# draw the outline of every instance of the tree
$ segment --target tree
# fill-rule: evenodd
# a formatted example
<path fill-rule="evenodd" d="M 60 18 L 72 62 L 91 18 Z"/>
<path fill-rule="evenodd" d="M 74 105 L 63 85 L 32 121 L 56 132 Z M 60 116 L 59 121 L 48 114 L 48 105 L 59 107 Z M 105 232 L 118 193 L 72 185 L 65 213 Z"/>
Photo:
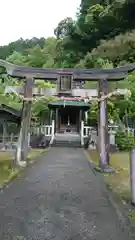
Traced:
<path fill-rule="evenodd" d="M 15 51 L 9 56 L 8 56 L 6 60 L 17 65 L 27 64 L 26 63 L 26 57 L 22 55 L 23 54 Z"/>
<path fill-rule="evenodd" d="M 28 64 L 29 65 L 33 67 L 42 67 L 44 65 L 45 61 L 44 55 L 42 50 L 40 46 L 38 45 L 37 45 L 32 48 L 28 50 L 28 54 L 26 60 L 26 61 Z"/>
<path fill-rule="evenodd" d="M 0 46 L 0 57 L 1 59 L 5 59 L 11 55 L 12 55 L 14 51 L 17 52 L 24 54 L 28 52 L 27 51 L 28 49 L 33 47 L 37 45 L 37 44 L 42 48 L 44 46 L 45 42 L 45 38 L 42 38 L 44 37 L 37 39 L 39 38 L 34 37 L 31 39 L 27 39 L 25 40 L 21 38 L 19 40 L 12 42 L 7 45 L 3 46 Z"/>
<path fill-rule="evenodd" d="M 134 62 L 135 60 L 135 30 L 131 31 L 133 32 L 128 32 L 124 34 L 121 34 L 112 39 L 108 40 L 103 40 L 99 43 L 101 44 L 91 52 L 91 56 L 97 58 L 99 58 L 101 55 L 103 59 L 107 59 L 110 61 L 112 61 L 115 66 L 122 64 L 120 65 L 130 62 Z"/>
<path fill-rule="evenodd" d="M 54 31 L 54 33 L 58 39 L 63 38 L 70 35 L 72 32 L 74 28 L 74 23 L 73 19 L 68 17 L 61 21 L 60 22 L 57 27 Z"/>

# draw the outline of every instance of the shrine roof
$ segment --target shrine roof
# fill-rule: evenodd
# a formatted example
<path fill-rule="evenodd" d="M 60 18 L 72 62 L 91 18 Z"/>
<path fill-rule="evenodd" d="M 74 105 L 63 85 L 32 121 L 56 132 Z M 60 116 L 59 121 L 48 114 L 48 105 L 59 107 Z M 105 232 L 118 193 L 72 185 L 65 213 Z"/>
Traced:
<path fill-rule="evenodd" d="M 0 64 L 1 72 L 6 71 L 8 75 L 12 76 L 13 77 L 23 78 L 28 77 L 32 77 L 36 79 L 52 80 L 56 80 L 58 77 L 58 75 L 64 75 L 62 74 L 68 75 L 72 75 L 74 80 L 76 81 L 85 80 L 96 81 L 99 79 L 107 79 L 111 81 L 116 81 L 124 79 L 127 75 L 131 71 L 135 70 L 135 63 L 129 64 L 128 65 L 110 69 L 100 69 L 95 68 L 89 69 L 80 69 L 76 68 L 72 69 L 68 68 L 57 69 L 45 68 L 38 68 L 25 66 L 21 66 L 15 65 L 4 60 L 0 60 Z"/>
<path fill-rule="evenodd" d="M 12 114 L 13 115 L 15 115 L 17 117 L 21 117 L 21 111 L 15 109 L 4 104 L 1 104 L 0 107 L 0 111 L 5 111 Z"/>
<path fill-rule="evenodd" d="M 48 104 L 49 107 L 61 107 L 59 106 L 64 107 L 68 107 L 66 106 L 75 107 L 80 107 L 89 109 L 90 107 L 90 103 L 89 103 L 82 101 L 73 101 L 59 100 L 55 100 L 57 101 L 53 101 Z"/>
<path fill-rule="evenodd" d="M 0 118 L 4 117 L 6 121 L 6 117 L 8 121 L 15 122 L 20 122 L 21 118 L 21 111 L 19 111 L 13 108 L 3 104 L 1 104 L 0 107 Z"/>

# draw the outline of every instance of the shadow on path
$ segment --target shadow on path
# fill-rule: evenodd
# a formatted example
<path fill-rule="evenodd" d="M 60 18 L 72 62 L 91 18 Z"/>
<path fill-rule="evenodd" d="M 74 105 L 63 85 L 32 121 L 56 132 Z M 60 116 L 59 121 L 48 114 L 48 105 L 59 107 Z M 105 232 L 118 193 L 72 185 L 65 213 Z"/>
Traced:
<path fill-rule="evenodd" d="M 9 187 L 5 189 L 3 193 L 0 193 L 0 240 L 8 239 L 13 240 L 18 239 L 25 240 L 48 240 L 52 239 L 57 240 L 129 240 L 128 234 L 121 229 L 117 216 L 115 211 L 108 201 L 104 193 L 103 185 L 93 173 L 89 166 L 87 159 L 82 149 L 64 148 L 60 148 L 53 148 L 40 157 L 40 160 L 27 169 L 21 178 L 13 181 Z"/>

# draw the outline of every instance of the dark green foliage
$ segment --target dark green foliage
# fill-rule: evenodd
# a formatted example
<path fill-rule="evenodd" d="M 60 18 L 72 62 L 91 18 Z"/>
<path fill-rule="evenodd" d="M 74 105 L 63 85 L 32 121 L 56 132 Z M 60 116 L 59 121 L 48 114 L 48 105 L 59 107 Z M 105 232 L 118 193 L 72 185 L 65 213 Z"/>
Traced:
<path fill-rule="evenodd" d="M 112 39 L 108 40 L 109 41 L 103 40 L 101 41 L 99 46 L 90 53 L 91 57 L 96 59 L 102 56 L 103 59 L 106 59 L 112 62 L 114 66 L 121 65 L 123 65 L 131 62 L 131 63 L 135 61 L 135 30 L 131 31 L 133 32 L 128 32 L 124 34 L 121 34 Z"/>
<path fill-rule="evenodd" d="M 56 36 L 63 39 L 62 43 L 64 47 L 64 50 L 70 52 L 75 53 L 74 58 L 74 62 L 78 62 L 80 60 L 89 52 L 90 52 L 99 45 L 101 40 L 108 40 L 118 35 L 126 32 L 131 30 L 135 28 L 135 23 L 134 19 L 135 13 L 135 0 L 122 0 L 124 1 L 110 0 L 105 1 L 99 0 L 94 1 L 86 0 L 81 1 L 80 9 L 78 13 L 78 17 L 76 22 L 69 18 L 63 19 L 58 25 L 56 32 L 55 30 Z M 100 59 L 102 56 L 100 54 Z M 72 61 L 72 58 L 69 59 Z"/>
<path fill-rule="evenodd" d="M 71 68 L 75 67 L 80 68 L 112 68 L 112 67 L 125 64 L 129 62 L 135 62 L 135 17 L 135 0 L 125 0 L 121 1 L 113 0 L 82 0 L 80 4 L 80 8 L 78 12 L 76 22 L 69 17 L 63 20 L 61 20 L 55 30 L 56 38 L 49 38 L 45 40 L 44 38 L 33 38 L 29 40 L 18 39 L 20 40 L 11 43 L 7 46 L 0 47 L 0 58 L 6 59 L 11 62 L 20 65 L 27 65 L 35 67 L 52 68 Z M 113 83 L 109 84 L 109 88 L 113 90 L 116 88 L 129 88 L 132 93 L 131 99 L 123 99 L 121 100 L 115 99 L 108 101 L 108 105 L 109 119 L 116 121 L 125 119 L 125 115 L 133 119 L 135 116 L 135 79 L 134 73 L 129 75 L 128 79 L 119 83 Z M 37 105 L 33 107 L 35 115 L 40 116 L 42 111 L 47 114 L 47 102 L 40 101 Z M 1 95 L 1 102 L 5 101 L 19 108 L 21 104 L 18 99 L 11 95 L 8 98 Z M 18 85 L 17 80 L 12 80 L 6 76 L 4 76 L 4 81 L 1 87 L 0 92 L 2 93 L 5 86 L 10 85 Z M 89 121 L 93 123 L 97 121 L 97 107 L 95 104 L 91 109 L 89 116 Z M 39 87 L 55 87 L 55 85 L 51 85 L 47 82 L 36 81 L 35 85 Z M 92 82 L 86 82 L 86 88 L 96 88 L 98 85 Z"/>
<path fill-rule="evenodd" d="M 134 145 L 134 135 L 133 137 L 132 133 L 128 133 L 124 131 L 120 130 L 119 130 L 116 135 L 116 143 L 120 151 L 122 151 L 131 150 Z"/>
<path fill-rule="evenodd" d="M 12 42 L 7 45 L 3 46 L 0 46 L 0 57 L 1 59 L 5 59 L 15 51 L 21 53 L 27 53 L 27 51 L 28 49 L 33 47 L 37 45 L 38 43 L 41 48 L 44 46 L 45 42 L 45 38 L 43 38 L 43 37 L 39 39 L 35 37 L 33 37 L 33 38 L 29 40 L 29 39 L 24 40 L 23 38 L 22 40 L 22 38 L 16 41 Z"/>

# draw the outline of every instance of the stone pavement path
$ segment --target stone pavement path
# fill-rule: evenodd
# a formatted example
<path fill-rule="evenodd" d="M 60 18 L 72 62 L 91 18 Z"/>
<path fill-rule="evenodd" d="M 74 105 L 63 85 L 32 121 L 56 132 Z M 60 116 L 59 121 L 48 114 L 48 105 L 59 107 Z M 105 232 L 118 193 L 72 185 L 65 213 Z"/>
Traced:
<path fill-rule="evenodd" d="M 128 234 L 121 229 L 121 228 L 115 211 L 108 201 L 105 195 L 103 185 L 93 173 L 89 166 L 87 159 L 82 149 L 64 148 L 54 148 L 42 155 L 40 160 L 28 168 L 25 172 L 19 179 L 12 182 L 0 195 L 0 240 L 8 239 L 13 240 L 17 239 L 26 240 L 79 240 L 129 240 Z"/>

